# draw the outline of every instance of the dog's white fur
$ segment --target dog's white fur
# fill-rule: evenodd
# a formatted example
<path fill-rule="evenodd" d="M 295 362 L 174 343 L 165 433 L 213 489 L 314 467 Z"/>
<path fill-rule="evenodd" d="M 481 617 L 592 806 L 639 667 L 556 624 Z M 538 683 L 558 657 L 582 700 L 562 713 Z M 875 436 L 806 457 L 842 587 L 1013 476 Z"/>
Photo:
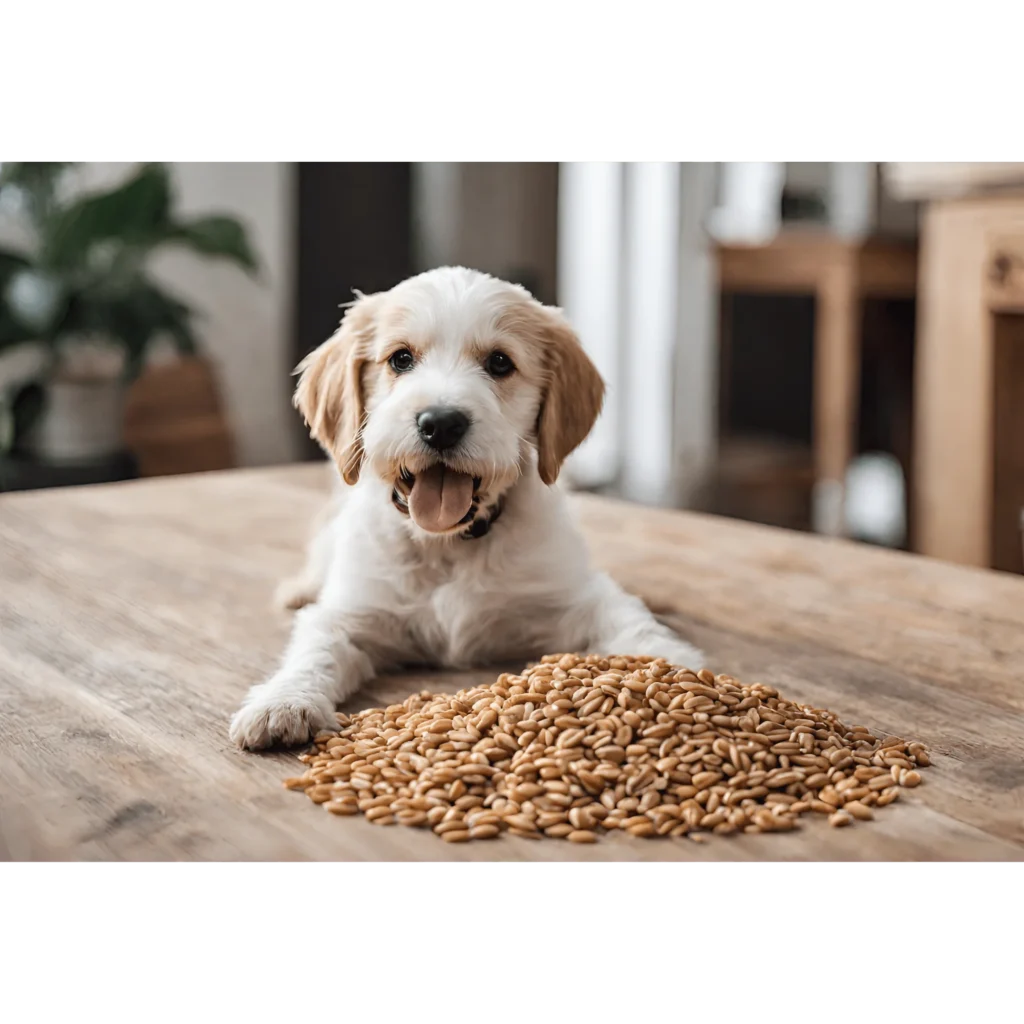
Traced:
<path fill-rule="evenodd" d="M 697 669 L 703 664 L 702 654 L 656 620 L 642 602 L 592 567 L 560 486 L 553 484 L 562 461 L 589 431 L 600 409 L 604 385 L 559 311 L 536 302 L 524 289 L 471 270 L 444 267 L 408 280 L 386 293 L 358 298 L 336 335 L 303 361 L 296 400 L 314 435 L 337 462 L 339 485 L 310 548 L 305 570 L 279 594 L 284 602 L 299 609 L 282 665 L 269 680 L 252 688 L 231 724 L 231 736 L 241 747 L 262 748 L 277 742 L 296 744 L 335 724 L 334 709 L 378 671 L 412 663 L 457 667 L 525 659 L 559 651 L 646 654 Z M 392 505 L 391 492 L 401 466 L 418 473 L 437 461 L 480 478 L 488 501 L 503 500 L 502 515 L 485 537 L 466 541 L 456 529 L 440 535 L 424 531 Z M 435 403 L 458 407 L 469 415 L 471 428 L 458 447 L 440 454 L 423 445 L 414 427 L 418 411 Z M 517 366 L 510 378 L 492 379 L 482 367 L 487 353 L 499 347 Z M 388 356 L 405 346 L 416 354 L 414 370 L 397 375 L 388 370 Z"/>

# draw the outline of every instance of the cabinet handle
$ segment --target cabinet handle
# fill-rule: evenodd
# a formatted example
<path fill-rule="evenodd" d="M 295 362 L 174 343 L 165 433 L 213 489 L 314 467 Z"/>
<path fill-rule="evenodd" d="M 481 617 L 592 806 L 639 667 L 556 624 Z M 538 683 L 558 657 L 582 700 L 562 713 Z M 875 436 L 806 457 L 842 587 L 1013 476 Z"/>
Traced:
<path fill-rule="evenodd" d="M 1004 285 L 1013 268 L 1015 260 L 1010 256 L 1004 253 L 997 253 L 993 258 L 990 266 L 989 275 L 989 280 L 998 285 Z"/>

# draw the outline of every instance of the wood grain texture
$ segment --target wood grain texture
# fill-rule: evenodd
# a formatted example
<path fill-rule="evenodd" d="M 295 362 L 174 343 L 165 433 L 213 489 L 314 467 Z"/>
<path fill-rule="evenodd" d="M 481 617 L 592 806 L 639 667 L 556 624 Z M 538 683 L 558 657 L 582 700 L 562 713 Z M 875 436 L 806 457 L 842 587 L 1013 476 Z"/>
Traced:
<path fill-rule="evenodd" d="M 273 668 L 288 633 L 289 620 L 269 607 L 277 580 L 296 568 L 309 523 L 327 488 L 322 465 L 202 475 L 0 497 L 0 859 L 261 860 L 338 859 L 407 860 L 1024 859 L 1024 579 L 710 517 L 644 509 L 580 495 L 573 500 L 597 561 L 709 652 L 713 668 L 778 686 L 786 695 L 834 710 L 847 721 L 926 742 L 934 755 L 925 783 L 869 823 L 838 831 L 816 819 L 794 834 L 723 838 L 699 845 L 687 840 L 640 841 L 616 834 L 585 850 L 567 843 L 512 838 L 452 847 L 428 833 L 332 817 L 280 783 L 300 768 L 292 753 L 243 754 L 227 742 L 227 721 L 247 688 Z M 442 690 L 494 678 L 494 668 L 470 672 L 421 674 L 381 678 L 351 701 L 348 710 L 395 701 L 424 686 Z"/>

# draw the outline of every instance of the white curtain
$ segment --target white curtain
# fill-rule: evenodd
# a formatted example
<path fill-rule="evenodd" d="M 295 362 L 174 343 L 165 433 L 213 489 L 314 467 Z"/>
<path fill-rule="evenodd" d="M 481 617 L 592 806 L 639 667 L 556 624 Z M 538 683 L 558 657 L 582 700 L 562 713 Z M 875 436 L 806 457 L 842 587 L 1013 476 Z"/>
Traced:
<path fill-rule="evenodd" d="M 559 218 L 559 300 L 609 386 L 605 410 L 594 431 L 569 462 L 570 477 L 579 486 L 605 489 L 647 504 L 684 505 L 714 456 L 717 387 L 716 293 L 711 252 L 703 224 L 714 200 L 714 164 L 641 163 L 567 163 L 560 167 Z"/>

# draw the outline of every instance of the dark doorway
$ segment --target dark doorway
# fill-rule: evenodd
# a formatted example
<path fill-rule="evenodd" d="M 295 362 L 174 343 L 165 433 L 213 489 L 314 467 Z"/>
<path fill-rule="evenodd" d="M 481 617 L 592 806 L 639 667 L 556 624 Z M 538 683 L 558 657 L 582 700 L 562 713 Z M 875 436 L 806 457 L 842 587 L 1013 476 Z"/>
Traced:
<path fill-rule="evenodd" d="M 1024 573 L 1024 403 L 1020 400 L 1024 392 L 1024 317 L 1017 315 L 1000 315 L 995 317 L 993 457 L 993 493 L 991 535 L 991 568 L 1016 573 Z"/>
<path fill-rule="evenodd" d="M 408 163 L 299 163 L 298 172 L 296 319 L 294 362 L 332 335 L 341 317 L 340 305 L 350 300 L 354 288 L 368 293 L 391 287 L 412 273 L 412 165 Z M 304 452 L 309 459 L 321 455 L 319 447 L 307 437 Z"/>

